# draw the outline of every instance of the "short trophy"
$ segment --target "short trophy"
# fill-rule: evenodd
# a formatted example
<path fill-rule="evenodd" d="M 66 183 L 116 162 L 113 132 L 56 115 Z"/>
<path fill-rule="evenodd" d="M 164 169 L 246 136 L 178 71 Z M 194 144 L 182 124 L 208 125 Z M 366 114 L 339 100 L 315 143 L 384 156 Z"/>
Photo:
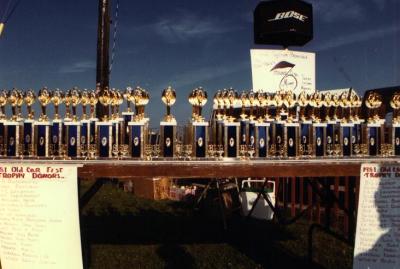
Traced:
<path fill-rule="evenodd" d="M 208 145 L 208 122 L 205 122 L 201 114 L 202 112 L 202 107 L 206 104 L 207 100 L 207 93 L 202 87 L 198 87 L 192 91 L 188 98 L 189 103 L 192 105 L 192 117 L 191 121 L 189 125 L 189 132 L 190 142 L 193 150 L 192 153 L 194 157 L 198 158 L 202 158 L 206 157 Z"/>
<path fill-rule="evenodd" d="M 97 143 L 98 149 L 98 153 L 99 157 L 104 158 L 108 158 L 112 157 L 112 124 L 109 120 L 109 116 L 107 112 L 103 117 L 100 122 L 96 122 L 97 136 L 98 140 Z M 111 105 L 112 99 L 111 93 L 108 87 L 105 87 L 103 91 L 100 91 L 98 99 L 102 106 L 107 108 Z"/>
<path fill-rule="evenodd" d="M 80 155 L 80 139 L 81 123 L 78 118 L 77 113 L 77 107 L 81 102 L 81 94 L 79 90 L 75 87 L 67 93 L 66 96 L 70 101 L 72 108 L 72 120 L 64 123 L 65 125 L 66 144 L 67 149 L 66 151 L 68 157 L 75 158 Z"/>
<path fill-rule="evenodd" d="M 176 134 L 176 126 L 177 124 L 174 116 L 170 113 L 171 107 L 176 101 L 176 92 L 172 87 L 168 87 L 162 91 L 162 102 L 166 105 L 167 111 L 166 115 L 164 117 L 163 121 L 160 122 L 160 129 L 161 153 L 163 157 L 174 157 L 175 145 L 174 145 Z"/>
<path fill-rule="evenodd" d="M 12 111 L 12 116 L 10 120 L 4 123 L 5 128 L 6 156 L 13 157 L 19 157 L 21 154 L 20 150 L 21 144 L 21 138 L 23 134 L 23 122 L 18 119 L 17 107 L 21 97 L 19 92 L 17 89 L 13 89 L 8 93 L 7 98 L 7 102 L 11 105 Z"/>
<path fill-rule="evenodd" d="M 52 122 L 51 131 L 51 142 L 53 149 L 53 155 L 56 156 L 60 154 L 60 148 L 63 143 L 64 145 L 64 139 L 65 141 L 64 134 L 64 126 L 63 121 L 60 117 L 59 112 L 59 106 L 63 103 L 64 99 L 64 95 L 62 91 L 60 89 L 56 89 L 52 91 L 51 96 L 51 102 L 53 103 L 54 109 L 54 118 Z"/>
<path fill-rule="evenodd" d="M 394 152 L 393 152 L 395 156 L 399 156 L 400 154 L 400 116 L 399 112 L 400 108 L 400 92 L 395 92 L 392 96 L 390 103 L 391 108 L 393 109 L 392 124 L 392 145 Z"/>
<path fill-rule="evenodd" d="M 131 102 L 135 105 L 135 115 L 133 116 L 133 120 L 128 123 L 129 131 L 130 129 L 129 136 L 129 146 L 131 154 L 131 157 L 136 158 L 144 158 L 145 152 L 145 148 L 146 140 L 145 140 L 147 132 L 147 120 L 144 116 L 144 107 L 142 110 L 140 106 L 145 106 L 148 102 L 149 96 L 145 90 L 137 86 L 131 93 L 130 98 Z"/>
<path fill-rule="evenodd" d="M 32 146 L 34 139 L 34 121 L 35 123 L 34 116 L 35 118 L 34 113 L 32 109 L 32 105 L 34 104 L 36 100 L 36 96 L 33 90 L 27 90 L 24 95 L 24 101 L 27 107 L 28 114 L 27 119 L 24 120 L 24 133 L 23 138 L 24 142 L 24 155 L 33 156 L 33 152 L 30 152 L 32 148 Z"/>
<path fill-rule="evenodd" d="M 80 148 L 84 150 L 84 152 L 81 152 L 80 156 L 84 156 L 85 151 L 87 150 L 90 139 L 90 120 L 87 115 L 87 111 L 86 109 L 87 107 L 90 103 L 90 98 L 88 90 L 84 89 L 81 93 L 82 116 L 80 123 L 81 123 L 80 136 Z"/>
<path fill-rule="evenodd" d="M 375 156 L 379 154 L 379 146 L 383 140 L 384 135 L 384 124 L 385 120 L 380 117 L 380 110 L 382 103 L 382 96 L 374 91 L 370 91 L 365 99 L 365 104 L 367 108 L 368 115 L 367 126 L 366 130 L 368 139 L 368 154 L 371 156 Z"/>
<path fill-rule="evenodd" d="M 35 136 L 34 134 L 35 144 L 36 156 L 41 157 L 49 157 L 50 132 L 50 128 L 51 124 L 48 117 L 46 113 L 46 109 L 47 105 L 51 102 L 51 92 L 45 87 L 40 90 L 38 94 L 38 100 L 41 106 L 42 111 L 38 121 L 34 122 L 35 130 Z"/>

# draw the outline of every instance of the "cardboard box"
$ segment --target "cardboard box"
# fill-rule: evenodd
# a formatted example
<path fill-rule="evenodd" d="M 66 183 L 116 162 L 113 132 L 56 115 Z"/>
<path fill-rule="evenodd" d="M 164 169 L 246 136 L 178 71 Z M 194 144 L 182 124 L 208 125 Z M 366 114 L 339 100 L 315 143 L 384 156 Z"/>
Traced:
<path fill-rule="evenodd" d="M 171 182 L 171 178 L 155 178 L 133 179 L 133 193 L 137 196 L 143 198 L 155 200 L 168 199 L 170 190 Z"/>

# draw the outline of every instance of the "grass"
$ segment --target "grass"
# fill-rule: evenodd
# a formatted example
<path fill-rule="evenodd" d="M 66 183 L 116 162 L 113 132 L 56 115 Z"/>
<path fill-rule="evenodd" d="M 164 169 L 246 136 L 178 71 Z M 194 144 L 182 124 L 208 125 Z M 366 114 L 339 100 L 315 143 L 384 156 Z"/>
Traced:
<path fill-rule="evenodd" d="M 246 220 L 234 215 L 229 219 L 229 229 L 224 231 L 220 217 L 218 205 L 210 198 L 202 210 L 194 210 L 190 204 L 170 201 L 152 201 L 135 197 L 131 194 L 124 192 L 112 184 L 105 184 L 81 211 L 81 228 L 85 263 L 90 265 L 90 269 L 105 268 L 290 268 L 351 268 L 353 249 L 345 244 L 320 232 L 315 232 L 314 259 L 314 264 L 310 265 L 307 261 L 307 234 L 309 223 L 303 219 L 289 226 L 282 226 L 269 222 L 253 220 Z M 89 188 L 92 182 L 83 182 L 81 186 L 81 194 Z"/>

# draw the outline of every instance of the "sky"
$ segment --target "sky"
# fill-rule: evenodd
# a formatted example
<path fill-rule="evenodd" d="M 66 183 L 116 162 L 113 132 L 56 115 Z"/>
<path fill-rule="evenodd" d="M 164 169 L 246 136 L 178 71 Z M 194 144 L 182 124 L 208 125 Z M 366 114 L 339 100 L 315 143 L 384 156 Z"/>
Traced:
<path fill-rule="evenodd" d="M 253 11 L 260 0 L 212 0 L 194 1 L 172 0 L 168 1 L 156 0 L 119 0 L 119 10 L 115 56 L 109 86 L 121 89 L 131 86 L 140 86 L 150 91 L 151 99 L 146 110 L 151 118 L 152 126 L 157 125 L 166 110 L 161 101 L 161 90 L 170 85 L 177 90 L 177 101 L 171 111 L 181 123 L 189 118 L 191 110 L 187 97 L 192 88 L 201 86 L 208 92 L 209 102 L 204 110 L 209 112 L 212 97 L 217 90 L 230 87 L 240 91 L 252 88 L 250 53 L 251 48 L 280 48 L 276 46 L 256 46 L 253 41 Z M 31 88 L 37 90 L 43 87 L 68 89 L 74 86 L 92 89 L 95 85 L 98 0 L 38 0 L 32 1 L 22 0 L 15 12 L 6 25 L 3 35 L 0 39 L 0 88 L 10 89 L 14 87 L 25 89 Z M 400 0 L 307 0 L 314 5 L 314 39 L 303 47 L 292 47 L 288 49 L 316 52 L 316 80 L 317 90 L 353 87 L 361 93 L 368 89 L 400 85 Z M 0 13 L 4 11 L 5 3 L 18 0 L 0 0 Z M 117 0 L 111 0 L 113 17 Z"/>

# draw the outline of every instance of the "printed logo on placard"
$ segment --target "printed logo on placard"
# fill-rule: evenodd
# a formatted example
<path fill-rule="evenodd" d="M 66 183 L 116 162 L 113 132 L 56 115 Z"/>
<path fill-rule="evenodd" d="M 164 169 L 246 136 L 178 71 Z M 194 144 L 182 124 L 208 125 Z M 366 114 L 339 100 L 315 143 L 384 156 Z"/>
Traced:
<path fill-rule="evenodd" d="M 234 147 L 235 143 L 234 139 L 231 137 L 229 141 L 229 143 L 230 147 Z"/>
<path fill-rule="evenodd" d="M 331 136 L 327 136 L 327 142 L 328 144 L 332 144 L 332 140 Z"/>
<path fill-rule="evenodd" d="M 28 143 L 30 143 L 31 139 L 31 138 L 29 134 L 27 134 L 25 138 L 25 142 Z"/>
<path fill-rule="evenodd" d="M 396 146 L 399 146 L 400 144 L 400 138 L 398 137 L 396 137 L 395 142 Z"/>
<path fill-rule="evenodd" d="M 108 142 L 107 137 L 103 137 L 101 141 L 102 146 L 106 146 Z"/>
<path fill-rule="evenodd" d="M 260 148 L 264 148 L 265 144 L 265 142 L 263 138 L 262 137 L 259 141 L 259 146 Z"/>
<path fill-rule="evenodd" d="M 352 144 L 355 144 L 356 142 L 356 137 L 354 136 L 351 137 Z"/>
<path fill-rule="evenodd" d="M 282 139 L 281 141 L 281 136 L 277 136 L 276 141 L 278 144 L 282 144 L 281 143 Z"/>
<path fill-rule="evenodd" d="M 335 134 L 335 142 L 338 142 L 339 141 L 339 137 L 338 134 Z"/>
<path fill-rule="evenodd" d="M 94 136 L 92 135 L 90 135 L 90 143 L 93 143 L 94 141 Z"/>
<path fill-rule="evenodd" d="M 86 142 L 86 136 L 81 136 L 81 144 L 85 144 Z"/>
<path fill-rule="evenodd" d="M 10 137 L 9 140 L 9 145 L 13 146 L 15 142 L 14 137 Z"/>
<path fill-rule="evenodd" d="M 52 138 L 52 140 L 54 144 L 58 143 L 58 136 L 54 135 Z"/>
<path fill-rule="evenodd" d="M 71 137 L 70 140 L 70 145 L 73 146 L 76 144 L 76 138 L 75 137 Z"/>
<path fill-rule="evenodd" d="M 171 146 L 171 140 L 168 136 L 165 141 L 165 144 L 167 148 Z"/>
<path fill-rule="evenodd" d="M 203 146 L 203 138 L 201 137 L 199 137 L 197 141 L 198 146 L 201 147 Z"/>
<path fill-rule="evenodd" d="M 254 136 L 250 136 L 250 145 L 254 145 L 255 140 Z"/>
<path fill-rule="evenodd" d="M 317 146 L 321 146 L 322 142 L 321 137 L 318 137 L 316 141 L 317 142 Z"/>
<path fill-rule="evenodd" d="M 307 142 L 307 137 L 306 136 L 302 136 L 302 144 L 306 144 Z"/>
<path fill-rule="evenodd" d="M 40 137 L 39 142 L 40 146 L 43 146 L 45 141 L 44 137 Z"/>
<path fill-rule="evenodd" d="M 293 147 L 294 143 L 294 142 L 293 138 L 289 138 L 289 142 L 288 140 L 289 144 L 289 147 Z"/>
<path fill-rule="evenodd" d="M 139 138 L 138 137 L 134 137 L 133 142 L 134 146 L 138 146 L 139 144 Z"/>
<path fill-rule="evenodd" d="M 245 144 L 246 140 L 246 135 L 244 133 L 242 136 L 242 142 L 244 142 Z"/>
<path fill-rule="evenodd" d="M 349 142 L 349 141 L 347 137 L 344 137 L 344 138 L 343 142 L 345 146 L 348 146 Z"/>
<path fill-rule="evenodd" d="M 371 137 L 370 140 L 370 145 L 373 146 L 375 145 L 375 141 L 374 137 Z"/>

